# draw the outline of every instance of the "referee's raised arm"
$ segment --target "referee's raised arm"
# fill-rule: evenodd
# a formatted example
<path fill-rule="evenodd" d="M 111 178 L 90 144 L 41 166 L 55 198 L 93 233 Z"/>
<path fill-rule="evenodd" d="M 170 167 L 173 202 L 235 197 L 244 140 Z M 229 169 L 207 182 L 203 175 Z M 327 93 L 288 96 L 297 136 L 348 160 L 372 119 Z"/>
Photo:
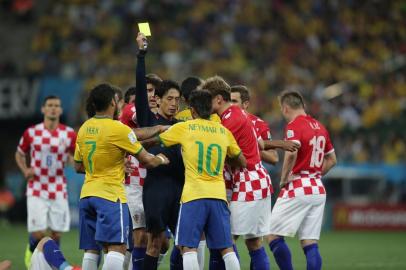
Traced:
<path fill-rule="evenodd" d="M 137 122 L 140 127 L 151 126 L 151 119 L 153 115 L 149 107 L 147 92 L 146 74 L 145 61 L 145 56 L 147 52 L 144 48 L 144 42 L 146 38 L 143 33 L 138 33 L 137 40 L 139 51 L 137 55 L 136 76 L 136 97 L 135 101 L 136 113 Z"/>

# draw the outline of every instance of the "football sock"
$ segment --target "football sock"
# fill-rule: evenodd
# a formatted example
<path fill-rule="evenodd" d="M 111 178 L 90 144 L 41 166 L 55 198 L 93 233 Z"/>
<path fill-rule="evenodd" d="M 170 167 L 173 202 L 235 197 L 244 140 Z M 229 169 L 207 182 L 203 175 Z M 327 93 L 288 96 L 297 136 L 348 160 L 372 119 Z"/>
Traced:
<path fill-rule="evenodd" d="M 125 254 L 124 265 L 123 264 L 123 269 L 128 270 L 129 268 L 129 267 L 131 260 L 131 256 L 132 254 L 130 250 L 127 250 Z"/>
<path fill-rule="evenodd" d="M 236 252 L 232 252 L 225 254 L 223 257 L 224 262 L 226 270 L 239 270 L 240 268 L 239 260 L 238 259 L 235 253 Z"/>
<path fill-rule="evenodd" d="M 50 265 L 55 268 L 60 269 L 64 269 L 69 265 L 64 257 L 57 244 L 52 240 L 48 240 L 43 246 L 43 253 L 45 258 L 49 265 Z M 60 267 L 63 265 L 63 268 Z"/>
<path fill-rule="evenodd" d="M 198 261 L 199 265 L 199 269 L 202 270 L 204 269 L 205 258 L 205 254 L 206 242 L 205 240 L 201 240 L 199 243 L 199 245 L 197 251 Z"/>
<path fill-rule="evenodd" d="M 262 248 L 252 251 L 250 251 L 249 254 L 251 258 L 251 262 L 250 266 L 251 270 L 269 270 L 270 268 L 270 262 L 265 250 L 264 247 L 260 247 Z"/>
<path fill-rule="evenodd" d="M 183 261 L 182 256 L 179 249 L 175 246 L 174 246 L 171 253 L 170 260 L 170 270 L 182 270 L 183 268 Z"/>
<path fill-rule="evenodd" d="M 82 268 L 84 269 L 93 270 L 97 270 L 98 268 L 99 255 L 98 254 L 88 253 L 84 253 L 82 264 Z M 105 260 L 104 261 L 105 263 Z"/>
<path fill-rule="evenodd" d="M 320 270 L 322 265 L 322 259 L 319 252 L 318 245 L 319 244 L 315 243 L 304 247 L 303 249 L 306 256 L 307 264 L 307 270 Z"/>
<path fill-rule="evenodd" d="M 154 257 L 147 254 L 145 254 L 144 261 L 143 269 L 146 270 L 156 270 L 157 268 L 158 257 Z"/>
<path fill-rule="evenodd" d="M 197 252 L 193 251 L 189 252 L 185 252 L 182 257 L 183 257 L 183 266 L 184 270 L 199 270 L 198 258 L 197 257 Z"/>
<path fill-rule="evenodd" d="M 31 252 L 34 252 L 35 249 L 40 240 L 37 239 L 32 236 L 32 234 L 30 234 L 29 237 L 29 248 Z"/>
<path fill-rule="evenodd" d="M 146 249 L 147 248 L 141 247 L 134 247 L 132 253 L 132 260 L 133 270 L 142 270 Z"/>
<path fill-rule="evenodd" d="M 279 238 L 274 240 L 269 244 L 269 246 L 274 255 L 275 260 L 281 270 L 293 270 L 291 255 L 289 248 L 286 244 L 283 238 Z"/>
<path fill-rule="evenodd" d="M 217 249 L 210 249 L 210 255 L 209 266 L 209 270 L 225 270 L 225 265 L 223 259 L 219 250 Z"/>
<path fill-rule="evenodd" d="M 125 256 L 121 253 L 113 251 L 109 251 L 107 254 L 106 259 L 103 265 L 102 270 L 121 269 L 123 269 L 124 259 Z"/>

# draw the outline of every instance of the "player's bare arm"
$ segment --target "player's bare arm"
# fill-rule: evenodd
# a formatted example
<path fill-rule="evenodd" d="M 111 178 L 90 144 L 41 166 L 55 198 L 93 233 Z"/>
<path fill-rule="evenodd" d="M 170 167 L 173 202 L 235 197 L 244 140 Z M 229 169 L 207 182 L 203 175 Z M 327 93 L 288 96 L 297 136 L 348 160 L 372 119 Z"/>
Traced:
<path fill-rule="evenodd" d="M 17 164 L 19 168 L 23 174 L 25 179 L 28 180 L 32 179 L 33 175 L 34 177 L 34 172 L 33 168 L 27 166 L 27 162 L 26 155 L 18 151 L 16 151 L 15 155 L 15 159 Z"/>
<path fill-rule="evenodd" d="M 272 149 L 268 149 L 270 150 L 264 150 L 260 151 L 261 160 L 263 161 L 271 164 L 274 165 L 279 162 L 279 156 L 277 151 Z"/>
<path fill-rule="evenodd" d="M 288 183 L 289 181 L 289 175 L 293 168 L 297 158 L 297 150 L 292 152 L 286 151 L 285 151 L 283 167 L 282 168 L 280 184 L 281 187 Z"/>
<path fill-rule="evenodd" d="M 133 130 L 136 135 L 138 139 L 138 140 L 143 141 L 150 138 L 155 136 L 167 130 L 170 126 L 164 125 L 155 125 L 157 126 L 139 128 L 133 129 Z"/>
<path fill-rule="evenodd" d="M 321 174 L 323 175 L 327 174 L 329 170 L 337 164 L 337 160 L 335 152 L 334 151 L 330 153 L 329 153 L 324 156 L 324 162 L 323 160 L 322 170 Z"/>
<path fill-rule="evenodd" d="M 300 148 L 300 145 L 297 143 L 292 141 L 276 140 L 266 140 L 268 141 L 264 141 L 264 150 L 272 149 L 276 149 L 278 148 L 283 149 L 283 150 L 292 152 L 295 151 Z"/>
<path fill-rule="evenodd" d="M 141 152 L 136 155 L 135 156 L 145 168 L 152 168 L 156 167 L 160 165 L 165 165 L 169 164 L 169 160 L 166 156 L 162 154 L 154 155 L 147 152 L 146 150 L 142 149 Z"/>

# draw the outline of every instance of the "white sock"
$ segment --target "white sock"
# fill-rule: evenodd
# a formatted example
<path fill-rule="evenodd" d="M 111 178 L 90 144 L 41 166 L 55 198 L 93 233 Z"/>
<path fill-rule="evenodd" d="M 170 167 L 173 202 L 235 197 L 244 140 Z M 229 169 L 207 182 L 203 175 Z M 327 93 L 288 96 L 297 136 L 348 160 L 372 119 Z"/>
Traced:
<path fill-rule="evenodd" d="M 130 253 L 127 249 L 125 256 L 123 269 L 126 270 L 130 269 L 129 267 L 131 260 L 131 254 L 132 256 L 131 251 Z"/>
<path fill-rule="evenodd" d="M 182 257 L 183 257 L 183 269 L 186 270 L 199 270 L 199 266 L 197 256 L 197 252 L 193 251 L 189 252 L 185 252 Z"/>
<path fill-rule="evenodd" d="M 125 256 L 121 253 L 113 251 L 109 251 L 106 256 L 106 259 L 103 265 L 102 270 L 119 270 L 123 269 L 123 267 Z"/>
<path fill-rule="evenodd" d="M 199 264 L 199 269 L 202 270 L 204 269 L 205 258 L 206 240 L 201 240 L 199 243 L 199 245 L 197 251 L 198 262 Z"/>
<path fill-rule="evenodd" d="M 240 265 L 237 257 L 235 253 L 236 252 L 229 252 L 223 256 L 223 258 L 225 265 L 226 270 L 240 270 Z"/>
<path fill-rule="evenodd" d="M 83 258 L 82 265 L 82 269 L 85 270 L 97 270 L 98 268 L 98 264 L 97 266 L 99 256 L 98 254 L 88 253 L 85 252 Z"/>
<path fill-rule="evenodd" d="M 162 253 L 159 255 L 158 260 L 158 266 L 162 263 L 164 259 L 168 252 L 167 250 L 167 252 L 162 254 Z"/>

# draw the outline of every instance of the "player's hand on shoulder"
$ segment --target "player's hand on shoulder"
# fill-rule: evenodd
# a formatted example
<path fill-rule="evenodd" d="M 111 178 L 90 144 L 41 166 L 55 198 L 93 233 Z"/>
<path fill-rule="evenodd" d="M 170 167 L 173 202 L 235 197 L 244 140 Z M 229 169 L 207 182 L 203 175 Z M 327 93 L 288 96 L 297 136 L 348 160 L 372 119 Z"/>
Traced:
<path fill-rule="evenodd" d="M 286 152 L 287 151 L 293 152 L 299 149 L 300 147 L 300 145 L 296 142 L 287 140 L 286 141 L 285 140 L 283 144 L 283 148 Z"/>
<path fill-rule="evenodd" d="M 170 163 L 169 159 L 163 154 L 161 153 L 157 155 L 158 158 L 159 156 L 162 161 L 162 165 L 166 165 Z"/>
<path fill-rule="evenodd" d="M 143 33 L 139 32 L 136 39 L 138 47 L 141 50 L 145 50 L 146 48 L 144 46 L 147 41 L 146 37 Z"/>
<path fill-rule="evenodd" d="M 33 179 L 34 175 L 34 169 L 30 167 L 25 171 L 24 172 L 24 176 L 27 181 L 29 181 Z"/>

